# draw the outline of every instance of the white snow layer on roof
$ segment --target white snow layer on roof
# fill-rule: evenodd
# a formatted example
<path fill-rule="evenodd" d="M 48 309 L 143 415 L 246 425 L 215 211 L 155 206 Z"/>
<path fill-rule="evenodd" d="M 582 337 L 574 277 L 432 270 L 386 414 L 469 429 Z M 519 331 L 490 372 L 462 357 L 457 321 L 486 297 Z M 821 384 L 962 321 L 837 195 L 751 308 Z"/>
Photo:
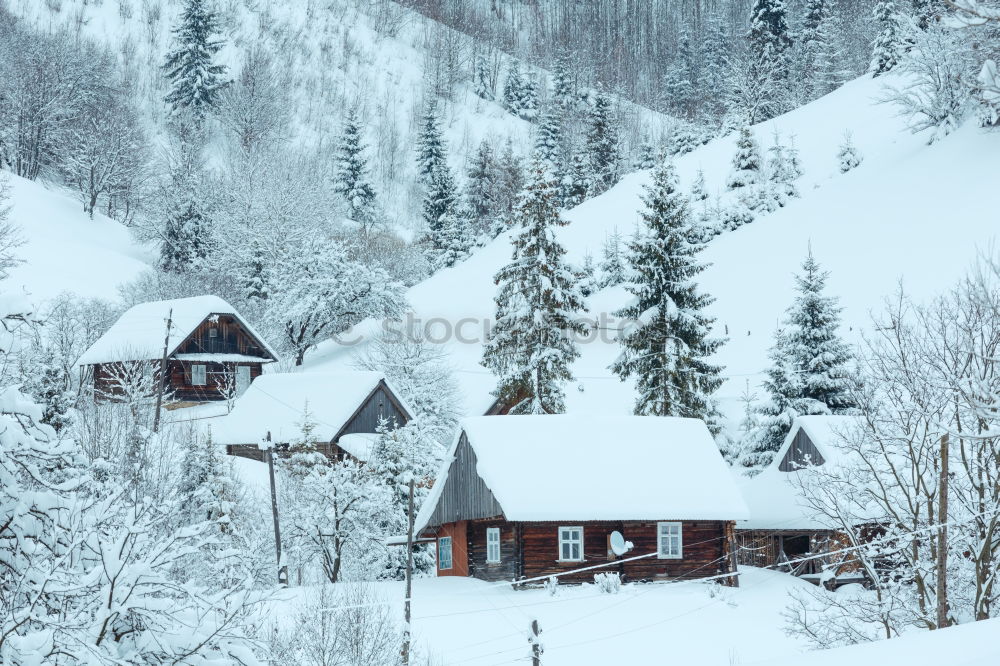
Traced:
<path fill-rule="evenodd" d="M 338 441 L 337 445 L 346 452 L 358 460 L 364 462 L 368 462 L 371 458 L 372 452 L 379 435 L 375 433 L 351 433 L 343 435 Z"/>
<path fill-rule="evenodd" d="M 250 444 L 261 442 L 269 431 L 274 442 L 286 443 L 299 436 L 306 404 L 315 425 L 315 441 L 330 441 L 384 378 L 381 372 L 356 371 L 339 373 L 277 373 L 263 375 L 255 379 L 247 390 L 236 402 L 232 412 L 213 425 L 213 440 L 221 444 Z"/>
<path fill-rule="evenodd" d="M 731 473 L 703 421 L 693 419 L 645 416 L 532 415 L 475 417 L 464 420 L 461 427 L 477 457 L 477 472 L 500 504 L 508 521 L 588 520 L 743 520 L 749 515 Z M 427 524 L 447 479 L 447 470 L 460 440 L 458 436 L 416 523 L 422 528 Z"/>
<path fill-rule="evenodd" d="M 123 361 L 160 359 L 162 355 L 168 315 L 171 320 L 170 336 L 167 344 L 168 354 L 172 354 L 183 341 L 209 316 L 221 314 L 232 315 L 241 321 L 251 335 L 261 343 L 266 351 L 277 359 L 277 354 L 230 304 L 213 294 L 195 297 L 149 302 L 136 305 L 125 312 L 78 360 L 78 365 Z"/>
<path fill-rule="evenodd" d="M 848 434 L 859 423 L 856 416 L 800 416 L 795 419 L 789 432 L 770 465 L 757 475 L 741 481 L 740 487 L 750 512 L 750 520 L 738 526 L 742 529 L 832 529 L 838 527 L 823 516 L 818 516 L 802 497 L 802 475 L 798 472 L 783 472 L 778 467 L 800 429 L 804 430 L 825 460 L 824 466 L 843 464 L 849 456 L 840 446 L 839 438 Z"/>

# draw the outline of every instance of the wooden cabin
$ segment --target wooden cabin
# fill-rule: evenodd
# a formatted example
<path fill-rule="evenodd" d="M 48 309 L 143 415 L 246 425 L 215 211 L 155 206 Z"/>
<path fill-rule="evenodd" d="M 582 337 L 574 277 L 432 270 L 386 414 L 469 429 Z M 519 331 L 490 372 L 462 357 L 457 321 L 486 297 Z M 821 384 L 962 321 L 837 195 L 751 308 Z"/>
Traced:
<path fill-rule="evenodd" d="M 438 576 L 468 576 L 491 581 L 514 581 L 555 575 L 562 582 L 588 582 L 600 571 L 618 572 L 627 581 L 707 577 L 736 571 L 730 549 L 735 521 L 747 518 L 747 510 L 730 473 L 704 423 L 695 419 L 631 416 L 534 415 L 472 418 L 464 420 L 443 467 L 414 524 L 419 540 L 436 542 Z M 613 532 L 619 532 L 633 547 L 625 554 L 616 554 L 610 545 Z M 566 572 L 597 564 L 610 566 L 579 573 Z"/>
<path fill-rule="evenodd" d="M 213 425 L 213 441 L 226 446 L 227 454 L 263 461 L 263 450 L 257 445 L 269 435 L 277 450 L 286 449 L 291 442 L 301 439 L 307 415 L 311 426 L 311 438 L 319 451 L 336 460 L 347 457 L 367 462 L 381 423 L 389 430 L 403 426 L 412 419 L 412 413 L 381 373 L 357 371 L 337 373 L 280 373 L 268 374 L 255 381 L 247 392 L 238 399 L 231 412 Z"/>
<path fill-rule="evenodd" d="M 857 425 L 857 418 L 850 416 L 802 416 L 795 419 L 790 430 L 770 465 L 757 475 L 743 482 L 741 488 L 750 510 L 750 520 L 738 526 L 736 533 L 739 565 L 777 568 L 817 583 L 824 578 L 824 570 L 829 567 L 836 578 L 832 585 L 856 582 L 857 576 L 851 558 L 838 555 L 795 562 L 799 558 L 831 552 L 850 545 L 845 535 L 826 519 L 817 515 L 804 498 L 801 471 L 807 467 L 841 463 L 846 455 L 838 446 L 838 439 Z"/>
<path fill-rule="evenodd" d="M 176 405 L 223 400 L 244 392 L 262 372 L 263 365 L 277 360 L 277 354 L 231 305 L 216 296 L 202 296 L 145 303 L 131 307 L 84 354 L 77 363 L 81 370 L 81 384 L 92 386 L 96 400 L 106 400 L 125 392 L 127 384 L 143 384 L 139 377 L 147 373 L 147 386 L 152 387 L 165 352 L 167 360 L 166 397 Z"/>

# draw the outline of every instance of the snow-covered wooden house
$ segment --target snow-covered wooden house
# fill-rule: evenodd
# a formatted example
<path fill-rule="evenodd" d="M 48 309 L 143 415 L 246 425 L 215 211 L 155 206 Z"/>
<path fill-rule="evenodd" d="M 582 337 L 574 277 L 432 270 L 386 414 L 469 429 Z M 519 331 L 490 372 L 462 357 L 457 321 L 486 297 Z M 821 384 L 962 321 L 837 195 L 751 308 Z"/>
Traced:
<path fill-rule="evenodd" d="M 214 442 L 224 445 L 229 454 L 257 460 L 263 459 L 263 453 L 258 444 L 269 436 L 278 451 L 303 438 L 303 426 L 308 417 L 311 429 L 311 439 L 318 449 L 332 459 L 341 459 L 347 456 L 362 461 L 367 461 L 381 423 L 390 430 L 404 425 L 412 419 L 412 412 L 380 372 L 357 371 L 337 373 L 278 373 L 265 375 L 255 381 L 247 392 L 238 399 L 232 411 L 213 425 L 212 434 Z"/>
<path fill-rule="evenodd" d="M 803 493 L 809 491 L 802 472 L 805 467 L 843 464 L 850 456 L 838 444 L 838 438 L 848 434 L 858 424 L 856 416 L 801 416 L 795 419 L 782 445 L 769 466 L 755 476 L 742 482 L 741 489 L 750 511 L 750 519 L 736 528 L 739 564 L 782 568 L 817 583 L 823 574 L 824 567 L 835 562 L 833 557 L 794 562 L 798 559 L 831 551 L 847 545 L 836 524 L 819 514 L 810 506 Z M 846 563 L 842 568 L 846 574 L 852 567 Z"/>
<path fill-rule="evenodd" d="M 747 509 L 731 475 L 703 421 L 690 419 L 635 416 L 532 415 L 475 417 L 464 420 L 430 494 L 415 521 L 416 533 L 421 541 L 436 541 L 438 576 L 470 576 L 487 580 L 513 580 L 553 575 L 570 582 L 591 581 L 595 572 L 613 571 L 630 580 L 705 577 L 733 572 L 735 562 L 730 549 L 735 521 L 747 518 Z M 610 564 L 604 568 L 578 573 L 565 572 L 597 564 Z M 633 545 L 627 552 L 618 552 L 623 541 Z"/>
<path fill-rule="evenodd" d="M 204 296 L 143 303 L 129 309 L 78 360 L 83 383 L 91 385 L 99 399 L 105 399 L 121 392 L 125 382 L 134 382 L 136 376 L 148 371 L 151 385 L 153 372 L 158 370 L 165 352 L 167 357 L 166 392 L 175 403 L 198 403 L 225 399 L 246 390 L 254 379 L 261 375 L 263 365 L 277 360 L 277 354 L 233 307 L 217 296 Z"/>

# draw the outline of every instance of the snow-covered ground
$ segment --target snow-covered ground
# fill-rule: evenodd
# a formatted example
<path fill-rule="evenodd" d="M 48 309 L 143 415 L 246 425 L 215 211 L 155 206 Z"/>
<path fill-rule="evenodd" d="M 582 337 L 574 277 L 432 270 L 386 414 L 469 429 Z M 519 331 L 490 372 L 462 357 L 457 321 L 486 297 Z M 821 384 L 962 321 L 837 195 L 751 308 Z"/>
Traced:
<path fill-rule="evenodd" d="M 70 193 L 47 188 L 42 184 L 4 173 L 11 187 L 11 209 L 10 220 L 18 226 L 25 244 L 15 252 L 24 262 L 12 271 L 3 289 L 26 293 L 31 303 L 38 305 L 64 291 L 70 291 L 82 297 L 116 298 L 118 285 L 133 278 L 154 260 L 155 252 L 134 243 L 128 229 L 119 223 L 97 213 L 92 220 L 83 211 L 82 204 Z"/>
<path fill-rule="evenodd" d="M 560 586 L 555 597 L 543 589 L 518 590 L 473 579 L 449 577 L 414 580 L 413 605 L 413 637 L 420 651 L 442 666 L 523 663 L 529 651 L 526 635 L 530 621 L 537 618 L 543 633 L 544 665 L 553 666 L 610 663 L 670 663 L 672 655 L 697 655 L 700 664 L 724 666 L 749 663 L 777 656 L 798 654 L 805 648 L 783 632 L 781 614 L 788 590 L 810 584 L 785 574 L 747 568 L 741 576 L 741 588 L 728 588 L 709 583 L 625 584 L 617 595 L 602 594 L 594 585 Z M 402 583 L 375 583 L 375 594 L 401 614 L 404 589 Z M 287 618 L 294 611 L 296 599 L 313 593 L 309 588 L 296 588 L 273 608 L 274 615 Z"/>
<path fill-rule="evenodd" d="M 893 106 L 877 102 L 891 77 L 861 78 L 804 107 L 753 128 L 763 151 L 770 147 L 775 129 L 786 143 L 794 135 L 805 174 L 797 183 L 802 195 L 780 210 L 712 240 L 702 257 L 713 265 L 699 277 L 702 288 L 717 299 L 709 311 L 717 317 L 717 333 L 730 339 L 717 355 L 728 379 L 718 394 L 725 412 L 735 421 L 741 407 L 737 400 L 748 379 L 754 389 L 767 365 L 766 353 L 776 327 L 793 296 L 794 276 L 811 245 L 816 257 L 831 274 L 827 290 L 842 299 L 845 337 L 856 342 L 884 301 L 902 283 L 910 294 L 921 299 L 945 289 L 970 268 L 978 253 L 989 250 L 998 228 L 994 212 L 1000 208 L 1000 191 L 995 182 L 1000 169 L 1000 133 L 980 129 L 972 122 L 934 145 L 926 145 L 927 135 L 911 135 Z M 480 323 L 494 314 L 494 274 L 510 257 L 509 235 L 502 236 L 456 267 L 442 271 L 408 291 L 414 316 L 438 333 L 466 318 L 473 320 L 462 329 L 467 337 L 482 337 Z M 612 190 L 566 213 L 570 224 L 558 232 L 572 262 L 580 262 L 588 251 L 598 259 L 606 236 L 615 229 L 629 235 L 637 224 L 642 186 L 650 180 L 647 171 L 630 174 Z M 585 344 L 573 370 L 577 380 L 567 388 L 567 411 L 630 413 L 635 396 L 630 383 L 623 384 L 606 369 L 620 350 L 609 332 L 604 341 Z M 482 345 L 451 340 L 446 343 L 470 414 L 481 413 L 491 404 L 492 376 L 479 365 Z M 676 160 L 683 187 L 689 188 L 699 169 L 704 170 L 709 192 L 722 194 L 735 148 L 735 134 L 714 141 Z M 306 362 L 309 368 L 326 369 L 349 366 L 356 347 L 328 344 Z M 599 292 L 589 299 L 589 315 L 596 319 L 625 305 L 628 295 L 618 288 Z M 863 156 L 863 164 L 847 174 L 839 174 L 836 153 L 847 130 Z M 369 322 L 357 328 L 369 336 L 379 325 Z"/>

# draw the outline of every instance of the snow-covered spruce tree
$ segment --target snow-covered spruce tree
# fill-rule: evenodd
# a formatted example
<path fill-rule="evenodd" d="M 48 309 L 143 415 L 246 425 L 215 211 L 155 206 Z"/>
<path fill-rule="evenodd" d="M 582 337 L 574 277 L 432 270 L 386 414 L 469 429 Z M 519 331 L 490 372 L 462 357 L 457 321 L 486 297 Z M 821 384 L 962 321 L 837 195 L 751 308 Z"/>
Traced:
<path fill-rule="evenodd" d="M 800 174 L 796 165 L 792 164 L 792 159 L 789 154 L 788 147 L 783 144 L 779 133 L 775 129 L 773 145 L 768 149 L 769 156 L 767 166 L 767 176 L 771 184 L 771 191 L 775 198 L 777 205 L 784 206 L 789 199 L 798 197 L 799 193 L 795 183 Z"/>
<path fill-rule="evenodd" d="M 589 112 L 585 148 L 589 160 L 592 191 L 590 195 L 596 195 L 606 191 L 618 182 L 620 175 L 620 141 L 618 121 L 615 116 L 609 96 L 603 93 L 598 93 Z"/>
<path fill-rule="evenodd" d="M 443 164 L 431 175 L 426 185 L 422 205 L 423 218 L 432 244 L 435 250 L 440 250 L 443 245 L 442 235 L 445 215 L 454 215 L 458 197 L 457 187 L 448 165 Z"/>
<path fill-rule="evenodd" d="M 656 150 L 651 142 L 647 141 L 641 144 L 639 150 L 639 154 L 634 165 L 636 169 L 647 170 L 654 168 L 657 163 L 657 157 Z"/>
<path fill-rule="evenodd" d="M 844 139 L 839 147 L 837 155 L 839 166 L 840 173 L 846 173 L 860 165 L 863 159 L 863 157 L 854 144 L 850 132 L 844 134 Z"/>
<path fill-rule="evenodd" d="M 807 412 L 800 397 L 801 391 L 800 377 L 796 373 L 786 334 L 780 329 L 775 334 L 775 341 L 769 352 L 770 366 L 762 386 L 768 392 L 768 398 L 757 408 L 756 429 L 746 437 L 742 447 L 741 465 L 754 472 L 761 470 L 769 464 L 782 444 L 795 418 Z"/>
<path fill-rule="evenodd" d="M 606 238 L 602 250 L 602 257 L 599 267 L 601 274 L 599 282 L 600 289 L 622 284 L 628 281 L 629 273 L 623 253 L 623 238 L 616 227 Z"/>
<path fill-rule="evenodd" d="M 583 261 L 574 273 L 581 295 L 585 297 L 589 297 L 600 288 L 598 283 L 596 265 L 592 254 L 588 252 L 584 255 Z"/>
<path fill-rule="evenodd" d="M 495 95 L 490 79 L 489 66 L 485 55 L 480 53 L 475 56 L 474 63 L 474 91 L 476 95 L 485 100 L 493 100 Z"/>
<path fill-rule="evenodd" d="M 783 0 L 754 0 L 751 12 L 751 23 L 747 38 L 754 52 L 777 64 L 781 74 L 778 78 L 783 79 L 787 71 L 786 53 L 792 45 L 791 33 L 787 20 L 787 12 Z"/>
<path fill-rule="evenodd" d="M 725 88 L 729 67 L 727 63 L 730 50 L 730 42 L 725 22 L 718 13 L 714 12 L 707 17 L 701 48 L 701 75 L 700 80 L 703 99 L 702 112 L 710 117 L 720 116 L 724 110 Z"/>
<path fill-rule="evenodd" d="M 464 206 L 469 211 L 472 230 L 478 236 L 486 234 L 498 213 L 498 186 L 499 176 L 496 158 L 493 147 L 487 140 L 483 140 L 471 158 L 465 180 L 464 191 Z"/>
<path fill-rule="evenodd" d="M 432 263 L 435 269 L 447 268 L 453 266 L 468 255 L 475 242 L 470 226 L 468 210 L 463 208 L 459 209 L 453 207 L 444 213 L 440 219 L 440 228 L 437 234 L 435 242 L 437 246 Z"/>
<path fill-rule="evenodd" d="M 872 56 L 870 68 L 874 77 L 876 77 L 891 70 L 899 64 L 905 52 L 905 39 L 897 8 L 894 0 L 877 0 L 874 5 L 873 12 L 875 25 L 878 31 L 872 46 Z"/>
<path fill-rule="evenodd" d="M 567 173 L 564 175 L 561 184 L 561 195 L 563 207 L 568 209 L 577 206 L 585 200 L 592 188 L 590 174 L 590 163 L 587 157 L 582 152 L 577 152 L 571 157 Z"/>
<path fill-rule="evenodd" d="M 687 30 L 682 28 L 677 40 L 677 52 L 673 61 L 667 69 L 663 83 L 663 91 L 667 108 L 680 116 L 689 118 L 693 116 L 696 98 L 696 72 L 694 55 Z"/>
<path fill-rule="evenodd" d="M 839 337 L 840 313 L 841 309 L 836 298 L 823 294 L 829 273 L 821 269 L 810 249 L 802 266 L 802 273 L 796 277 L 796 289 L 798 293 L 788 313 L 786 321 L 787 349 L 793 361 L 801 387 L 800 398 L 810 403 L 805 407 L 809 413 L 825 413 L 840 414 L 851 413 L 855 406 L 851 393 L 854 386 L 854 379 L 851 367 L 853 356 L 847 344 Z"/>
<path fill-rule="evenodd" d="M 447 164 L 446 158 L 447 148 L 440 127 L 440 119 L 435 105 L 431 103 L 427 107 L 421 121 L 417 142 L 417 162 L 418 174 L 421 184 L 426 185 L 434 174 L 439 171 L 442 166 Z"/>
<path fill-rule="evenodd" d="M 708 199 L 709 195 L 707 189 L 705 177 L 703 169 L 699 168 L 696 174 L 696 178 L 692 184 L 691 191 L 691 197 L 692 201 L 704 201 Z"/>
<path fill-rule="evenodd" d="M 210 201 L 205 191 L 205 173 L 200 145 L 203 140 L 203 132 L 196 128 L 186 128 L 174 153 L 170 157 L 169 174 L 159 193 L 165 218 L 164 226 L 159 235 L 161 244 L 160 255 L 160 267 L 167 272 L 181 273 L 201 264 L 210 253 L 213 240 L 209 218 Z"/>
<path fill-rule="evenodd" d="M 573 88 L 570 70 L 570 62 L 568 54 L 564 51 L 558 54 L 553 67 L 552 92 L 552 98 L 555 104 L 567 110 L 571 108 L 574 102 Z"/>
<path fill-rule="evenodd" d="M 564 152 L 563 117 L 561 110 L 553 105 L 543 116 L 536 130 L 534 145 L 534 157 L 547 166 L 559 181 L 561 180 L 566 171 Z"/>
<path fill-rule="evenodd" d="M 524 114 L 526 107 L 529 103 L 528 98 L 529 90 L 529 82 L 522 76 L 519 64 L 516 60 L 512 60 L 509 66 L 507 76 L 504 83 L 502 102 L 505 109 L 511 113 L 520 117 Z"/>
<path fill-rule="evenodd" d="M 732 162 L 733 169 L 728 177 L 726 184 L 729 190 L 737 192 L 740 205 L 750 211 L 754 211 L 767 207 L 769 203 L 766 188 L 766 184 L 763 169 L 763 159 L 758 145 L 751 129 L 745 126 L 741 130 L 736 144 L 737 150 Z"/>
<path fill-rule="evenodd" d="M 810 250 L 803 264 L 803 274 L 796 276 L 797 296 L 787 312 L 783 330 L 778 331 L 769 354 L 771 365 L 764 386 L 768 393 L 768 399 L 759 409 L 759 427 L 746 449 L 743 466 L 760 469 L 768 464 L 788 433 L 793 419 L 800 414 L 851 414 L 856 406 L 852 397 L 855 381 L 851 367 L 853 360 L 849 347 L 839 338 L 839 309 L 836 298 L 822 294 L 828 274 L 821 270 Z"/>
<path fill-rule="evenodd" d="M 616 312 L 616 316 L 636 321 L 636 326 L 621 339 L 622 354 L 610 368 L 622 379 L 635 376 L 638 394 L 634 413 L 642 415 L 677 416 L 706 419 L 715 411 L 711 394 L 722 384 L 721 367 L 707 361 L 724 341 L 711 336 L 710 330 L 714 320 L 703 312 L 713 299 L 699 290 L 693 278 L 706 268 L 696 259 L 701 246 L 689 242 L 691 220 L 686 197 L 678 191 L 676 175 L 671 163 L 663 162 L 656 170 L 644 196 L 643 225 L 629 246 L 629 267 L 633 277 L 627 288 L 636 298 L 635 304 Z"/>
<path fill-rule="evenodd" d="M 366 229 L 370 229 L 379 216 L 375 191 L 369 180 L 367 161 L 363 154 L 366 148 L 357 119 L 356 113 L 352 108 L 346 116 L 337 147 L 336 164 L 336 171 L 334 179 L 334 191 L 346 202 L 349 218 Z"/>
<path fill-rule="evenodd" d="M 504 149 L 496 163 L 497 168 L 496 213 L 491 230 L 491 235 L 495 237 L 512 226 L 514 213 L 519 200 L 519 196 L 524 184 L 524 171 L 521 158 L 514 151 L 512 142 L 509 138 Z"/>
<path fill-rule="evenodd" d="M 497 376 L 499 382 L 493 394 L 508 406 L 512 414 L 562 413 L 565 409 L 563 384 L 573 379 L 568 366 L 580 354 L 571 335 L 584 333 L 583 324 L 576 317 L 583 309 L 583 301 L 571 271 L 564 263 L 565 250 L 556 240 L 555 229 L 566 224 L 559 212 L 557 184 L 550 178 L 543 164 L 533 163 L 514 219 L 522 228 L 512 239 L 513 251 L 512 262 L 499 270 L 494 279 L 498 285 L 495 324 L 490 338 L 484 346 L 482 364 Z"/>
<path fill-rule="evenodd" d="M 184 111 L 190 112 L 195 119 L 202 119 L 206 113 L 215 108 L 220 90 L 226 85 L 226 67 L 213 61 L 214 57 L 223 46 L 223 42 L 214 37 L 219 31 L 217 14 L 209 7 L 209 0 L 185 0 L 179 24 L 172 30 L 176 44 L 175 49 L 168 53 L 163 68 L 171 84 L 171 89 L 165 99 L 174 114 Z"/>
<path fill-rule="evenodd" d="M 949 4 L 956 12 L 950 17 L 952 26 L 979 36 L 979 44 L 977 60 L 978 74 L 976 78 L 975 93 L 979 105 L 980 121 L 983 126 L 997 126 L 1000 122 L 1000 68 L 997 63 L 1000 59 L 1000 43 L 995 39 L 1000 21 L 1000 3 L 996 0 L 958 0 Z"/>
<path fill-rule="evenodd" d="M 842 67 L 843 58 L 838 43 L 838 20 L 827 0 L 810 0 L 807 9 L 807 29 L 800 37 L 806 68 L 805 73 L 808 99 L 818 98 L 834 90 L 847 76 Z"/>

